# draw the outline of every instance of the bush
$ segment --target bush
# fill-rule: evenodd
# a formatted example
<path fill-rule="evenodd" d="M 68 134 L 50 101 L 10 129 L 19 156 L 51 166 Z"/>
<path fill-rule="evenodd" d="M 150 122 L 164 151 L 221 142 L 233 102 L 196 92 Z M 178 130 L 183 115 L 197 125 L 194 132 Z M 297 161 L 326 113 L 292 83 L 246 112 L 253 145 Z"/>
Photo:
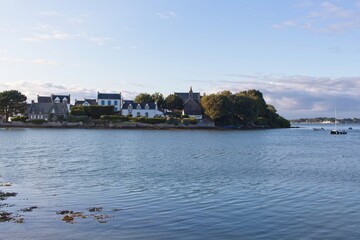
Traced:
<path fill-rule="evenodd" d="M 119 122 L 124 122 L 129 121 L 129 118 L 127 116 L 111 115 L 103 115 L 99 118 L 104 121 Z"/>
<path fill-rule="evenodd" d="M 190 124 L 196 125 L 198 122 L 199 121 L 195 118 L 189 118 Z"/>
<path fill-rule="evenodd" d="M 159 124 L 167 122 L 165 118 L 151 118 L 141 117 L 137 117 L 135 118 L 131 118 L 131 121 L 134 122 L 142 123 L 153 124 Z"/>
<path fill-rule="evenodd" d="M 181 121 L 179 118 L 173 117 L 171 117 L 167 119 L 166 123 L 169 124 L 173 124 L 177 126 Z"/>
<path fill-rule="evenodd" d="M 88 116 L 93 119 L 101 119 L 99 118 L 103 115 L 114 115 L 114 106 L 103 106 L 94 105 L 90 106 L 83 106 L 84 111 L 86 114 Z"/>
<path fill-rule="evenodd" d="M 185 125 L 186 125 L 186 126 L 190 124 L 194 125 L 198 123 L 198 120 L 194 118 L 184 118 L 180 121 Z"/>
<path fill-rule="evenodd" d="M 46 122 L 46 120 L 44 119 L 31 119 L 33 120 L 29 120 L 28 122 L 36 124 L 41 124 Z"/>
<path fill-rule="evenodd" d="M 89 117 L 85 115 L 79 116 L 75 115 L 71 115 L 69 114 L 67 119 L 69 123 L 70 122 L 87 122 L 89 121 Z"/>
<path fill-rule="evenodd" d="M 11 120 L 13 122 L 26 122 L 27 118 L 26 116 L 18 116 L 16 117 L 12 117 Z"/>
<path fill-rule="evenodd" d="M 86 115 L 86 114 L 84 110 L 83 106 L 79 105 L 80 106 L 72 106 L 71 109 L 71 113 L 72 115 L 81 116 Z"/>
<path fill-rule="evenodd" d="M 255 124 L 258 125 L 263 125 L 263 126 L 268 124 L 268 120 L 266 118 L 262 117 L 258 117 L 256 120 Z"/>

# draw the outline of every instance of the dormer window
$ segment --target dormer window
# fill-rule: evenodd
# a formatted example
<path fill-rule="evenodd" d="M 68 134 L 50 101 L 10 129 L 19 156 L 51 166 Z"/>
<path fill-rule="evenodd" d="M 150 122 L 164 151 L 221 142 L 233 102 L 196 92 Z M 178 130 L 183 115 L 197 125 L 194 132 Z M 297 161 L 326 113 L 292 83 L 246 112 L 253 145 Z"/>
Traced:
<path fill-rule="evenodd" d="M 54 100 L 55 103 L 60 103 L 60 101 L 59 97 L 56 97 Z"/>
<path fill-rule="evenodd" d="M 68 102 L 66 97 L 63 98 L 63 103 L 67 103 Z"/>
<path fill-rule="evenodd" d="M 131 113 L 132 113 L 133 107 L 130 103 L 128 107 L 128 112 Z"/>
<path fill-rule="evenodd" d="M 137 109 L 141 109 L 141 105 L 139 103 L 137 106 Z"/>
<path fill-rule="evenodd" d="M 149 109 L 149 105 L 147 104 L 145 105 L 145 109 L 149 110 L 147 109 Z"/>
<path fill-rule="evenodd" d="M 55 114 L 53 113 L 55 113 L 55 109 L 53 108 L 51 109 L 51 113 Z"/>

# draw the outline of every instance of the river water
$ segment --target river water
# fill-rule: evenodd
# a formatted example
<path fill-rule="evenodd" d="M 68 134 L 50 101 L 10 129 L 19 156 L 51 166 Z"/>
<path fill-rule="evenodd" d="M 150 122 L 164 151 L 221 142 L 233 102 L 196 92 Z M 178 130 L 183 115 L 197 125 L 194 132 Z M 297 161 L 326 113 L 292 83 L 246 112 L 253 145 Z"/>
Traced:
<path fill-rule="evenodd" d="M 354 125 L 347 135 L 329 135 L 330 126 L 325 126 L 326 131 L 313 131 L 311 125 L 304 125 L 299 128 L 272 130 L 246 131 L 168 130 L 106 130 L 84 129 L 0 129 L 0 183 L 10 182 L 12 186 L 0 186 L 2 192 L 18 192 L 17 196 L 0 202 L 13 205 L 1 206 L 0 210 L 24 217 L 24 223 L 0 222 L 0 239 L 360 239 L 360 126 Z M 72 223 L 65 222 L 57 212 L 65 210 L 82 212 L 85 218 L 76 217 Z M 31 206 L 38 207 L 31 212 L 20 211 Z M 103 208 L 96 212 L 89 212 L 92 207 Z"/>

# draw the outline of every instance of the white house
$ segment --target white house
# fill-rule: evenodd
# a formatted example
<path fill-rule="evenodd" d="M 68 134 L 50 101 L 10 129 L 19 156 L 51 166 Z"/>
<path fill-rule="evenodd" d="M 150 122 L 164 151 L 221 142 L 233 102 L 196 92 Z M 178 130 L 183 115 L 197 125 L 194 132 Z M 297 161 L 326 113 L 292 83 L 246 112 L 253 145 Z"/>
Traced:
<path fill-rule="evenodd" d="M 134 117 L 141 116 L 151 118 L 153 118 L 157 116 L 164 116 L 164 114 L 162 111 L 158 110 L 157 104 L 155 103 L 137 103 L 133 101 L 129 101 L 127 100 L 128 101 L 124 101 L 122 108 L 122 115 L 126 116 L 130 114 Z"/>
<path fill-rule="evenodd" d="M 86 99 L 86 98 L 83 100 L 79 100 L 75 99 L 75 106 L 80 106 L 78 105 L 86 106 L 97 105 L 97 100 L 95 99 Z"/>
<path fill-rule="evenodd" d="M 114 106 L 114 110 L 115 112 L 119 112 L 121 110 L 122 102 L 121 93 L 100 93 L 98 92 L 97 100 L 97 104 L 100 106 Z"/>

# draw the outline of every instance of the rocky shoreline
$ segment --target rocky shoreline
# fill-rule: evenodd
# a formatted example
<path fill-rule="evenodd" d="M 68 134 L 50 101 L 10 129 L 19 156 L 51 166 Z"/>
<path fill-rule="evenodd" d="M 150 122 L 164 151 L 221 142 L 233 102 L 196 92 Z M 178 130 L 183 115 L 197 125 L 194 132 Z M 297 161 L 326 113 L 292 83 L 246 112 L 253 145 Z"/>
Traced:
<path fill-rule="evenodd" d="M 160 124 L 135 123 L 131 122 L 121 122 L 99 121 L 92 121 L 87 123 L 79 122 L 75 123 L 67 122 L 50 122 L 38 124 L 36 123 L 22 122 L 0 123 L 0 128 L 60 128 L 95 129 L 161 129 L 165 130 L 178 129 L 220 129 L 217 127 L 215 127 L 213 123 L 199 123 L 195 125 L 190 125 L 192 124 L 186 125 L 181 123 L 177 125 L 164 123 Z"/>
<path fill-rule="evenodd" d="M 194 125 L 191 124 L 187 125 L 181 123 L 177 125 L 164 123 L 158 124 L 137 123 L 131 122 L 121 122 L 99 121 L 92 121 L 87 123 L 79 122 L 75 123 L 67 122 L 51 122 L 43 123 L 39 124 L 26 122 L 22 122 L 0 123 L 0 128 L 48 128 L 71 129 L 127 129 L 160 130 L 250 130 L 273 129 L 266 126 L 259 126 L 255 125 L 239 127 L 228 126 L 222 127 L 215 126 L 213 122 L 205 122 Z"/>

